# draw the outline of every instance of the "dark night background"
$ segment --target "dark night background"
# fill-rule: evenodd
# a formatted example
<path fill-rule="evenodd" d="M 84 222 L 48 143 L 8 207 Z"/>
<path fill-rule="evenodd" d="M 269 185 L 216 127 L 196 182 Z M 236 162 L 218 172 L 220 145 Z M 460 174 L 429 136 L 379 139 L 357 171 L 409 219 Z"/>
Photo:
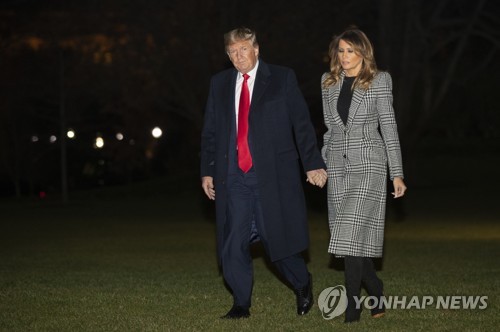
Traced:
<path fill-rule="evenodd" d="M 157 0 L 133 1 L 129 0 L 81 1 L 1 0 L 0 6 L 0 195 L 4 197 L 23 197 L 71 200 L 72 192 L 99 187 L 120 186 L 157 179 L 187 179 L 198 193 L 199 143 L 203 112 L 210 76 L 231 65 L 224 52 L 223 33 L 238 26 L 249 26 L 257 31 L 261 56 L 265 61 L 294 68 L 309 106 L 320 144 L 323 132 L 320 77 L 328 68 L 327 48 L 332 36 L 354 23 L 365 31 L 374 44 L 378 67 L 392 73 L 394 84 L 394 101 L 403 151 L 406 181 L 411 190 L 439 194 L 458 193 L 455 188 L 466 188 L 473 200 L 480 201 L 481 196 L 499 197 L 493 187 L 498 186 L 497 164 L 500 160 L 500 115 L 497 95 L 499 74 L 500 16 L 498 0 L 417 1 L 385 0 L 321 1 Z M 163 135 L 156 140 L 150 133 L 156 125 L 162 129 Z M 96 150 L 94 143 L 97 136 L 104 138 L 104 147 Z M 63 138 L 70 127 L 76 134 L 75 139 Z M 123 133 L 123 140 L 117 140 L 116 133 Z M 50 142 L 52 134 L 57 140 Z"/>

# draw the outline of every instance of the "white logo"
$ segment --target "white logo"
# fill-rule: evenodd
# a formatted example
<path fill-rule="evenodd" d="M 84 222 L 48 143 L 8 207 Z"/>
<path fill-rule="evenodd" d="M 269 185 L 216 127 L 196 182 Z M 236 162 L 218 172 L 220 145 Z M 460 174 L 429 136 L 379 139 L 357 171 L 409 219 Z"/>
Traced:
<path fill-rule="evenodd" d="M 358 309 L 365 308 L 371 310 L 376 308 L 381 309 L 395 309 L 418 310 L 430 308 L 441 309 L 485 310 L 488 306 L 488 296 L 465 296 L 461 295 L 445 296 L 408 296 L 384 296 L 380 297 L 370 296 L 354 296 L 355 306 Z M 339 316 L 344 313 L 347 307 L 347 298 L 345 286 L 338 285 L 324 289 L 320 294 L 318 300 L 318 305 L 324 319 L 329 320 Z"/>
<path fill-rule="evenodd" d="M 338 285 L 337 286 L 324 289 L 320 294 L 318 300 L 318 305 L 324 319 L 329 320 L 341 315 L 346 310 L 347 306 L 347 301 L 346 290 L 344 286 Z"/>
<path fill-rule="evenodd" d="M 425 309 L 429 307 L 433 307 L 436 309 L 468 309 L 473 310 L 477 309 L 482 310 L 486 309 L 488 305 L 488 296 L 469 296 L 455 295 L 453 296 L 439 296 L 435 297 L 431 296 L 391 296 L 385 297 L 363 296 L 359 297 L 355 296 L 354 300 L 356 304 L 356 308 L 359 309 L 363 306 L 370 310 L 375 308 L 382 309 L 382 308 L 389 309 Z"/>

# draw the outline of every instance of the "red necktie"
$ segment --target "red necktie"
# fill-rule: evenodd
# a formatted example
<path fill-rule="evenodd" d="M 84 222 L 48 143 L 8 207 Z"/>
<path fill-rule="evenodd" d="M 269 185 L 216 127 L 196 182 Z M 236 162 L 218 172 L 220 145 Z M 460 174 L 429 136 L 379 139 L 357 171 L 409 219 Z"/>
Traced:
<path fill-rule="evenodd" d="M 249 75 L 243 74 L 244 80 L 242 86 L 239 104 L 238 119 L 237 148 L 238 146 L 238 164 L 241 170 L 245 173 L 249 171 L 252 166 L 252 158 L 249 150 L 248 141 L 248 119 L 250 104 L 250 95 L 248 87 L 247 82 Z"/>

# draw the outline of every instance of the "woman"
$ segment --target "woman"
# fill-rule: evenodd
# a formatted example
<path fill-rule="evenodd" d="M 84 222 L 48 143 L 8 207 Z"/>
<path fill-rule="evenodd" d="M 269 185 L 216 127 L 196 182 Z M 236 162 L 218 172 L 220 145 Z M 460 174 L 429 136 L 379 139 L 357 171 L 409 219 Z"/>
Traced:
<path fill-rule="evenodd" d="M 389 174 L 394 186 L 394 198 L 402 197 L 406 190 L 403 178 L 402 161 L 400 147 L 392 102 L 392 80 L 388 73 L 377 70 L 371 43 L 363 32 L 354 27 L 333 38 L 329 48 L 330 70 L 322 76 L 322 90 L 324 119 L 327 130 L 324 136 L 323 157 L 327 165 L 329 221 L 331 237 L 328 251 L 338 257 L 344 257 L 345 267 L 345 281 L 348 303 L 345 318 L 346 323 L 360 320 L 361 308 L 356 308 L 355 296 L 360 297 L 362 283 L 369 295 L 379 298 L 383 296 L 383 284 L 376 274 L 372 258 L 382 257 L 386 195 L 387 165 L 389 166 Z M 371 311 L 372 317 L 382 317 L 386 308 L 378 306 Z"/>

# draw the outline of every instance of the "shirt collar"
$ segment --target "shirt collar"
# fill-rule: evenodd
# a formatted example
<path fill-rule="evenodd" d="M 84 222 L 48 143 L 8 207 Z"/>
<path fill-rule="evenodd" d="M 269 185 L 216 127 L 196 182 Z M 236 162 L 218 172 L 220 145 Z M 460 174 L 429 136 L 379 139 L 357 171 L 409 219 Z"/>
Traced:
<path fill-rule="evenodd" d="M 247 73 L 250 77 L 250 79 L 255 79 L 259 64 L 259 60 L 257 60 L 256 64 L 252 70 L 251 70 Z M 238 79 L 242 79 L 243 74 L 240 72 L 238 72 Z"/>

